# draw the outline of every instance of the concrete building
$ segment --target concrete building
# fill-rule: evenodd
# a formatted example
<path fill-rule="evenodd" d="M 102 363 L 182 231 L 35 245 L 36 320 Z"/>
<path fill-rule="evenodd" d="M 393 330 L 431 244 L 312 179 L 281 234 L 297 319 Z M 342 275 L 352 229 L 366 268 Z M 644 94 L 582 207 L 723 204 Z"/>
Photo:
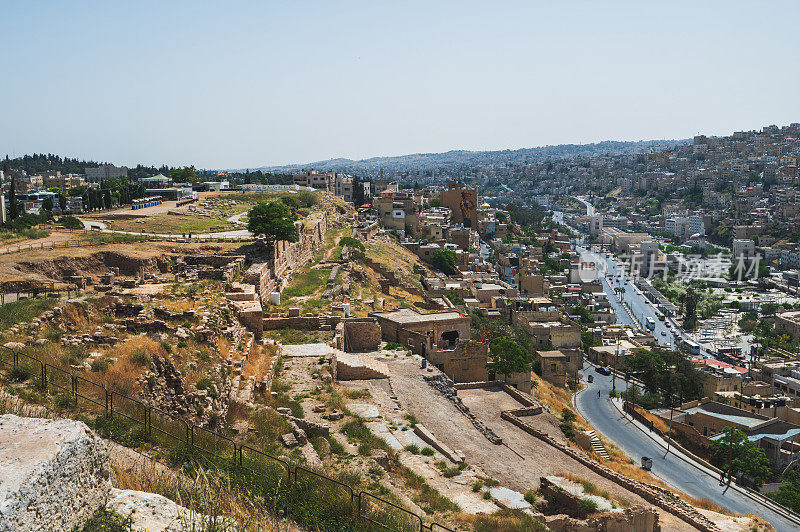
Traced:
<path fill-rule="evenodd" d="M 321 172 L 312 169 L 294 175 L 293 180 L 296 185 L 313 188 L 319 190 L 323 190 L 331 193 L 335 193 L 335 185 L 336 175 L 335 171 Z"/>
<path fill-rule="evenodd" d="M 160 189 L 167 188 L 172 186 L 172 179 L 162 174 L 158 174 L 151 177 L 139 178 L 138 181 L 140 184 L 144 185 L 146 189 Z"/>
<path fill-rule="evenodd" d="M 753 240 L 749 239 L 733 239 L 732 254 L 735 261 L 741 260 L 751 260 L 755 255 L 755 244 Z"/>
<path fill-rule="evenodd" d="M 466 184 L 454 181 L 451 181 L 448 189 L 441 191 L 440 196 L 441 206 L 450 208 L 451 212 L 451 219 L 453 223 L 463 225 L 464 227 L 477 229 L 478 225 L 477 216 L 477 189 L 466 188 Z"/>
<path fill-rule="evenodd" d="M 123 179 L 128 177 L 128 168 L 124 166 L 122 167 L 117 167 L 114 165 L 108 164 L 106 165 L 101 165 L 96 168 L 85 168 L 86 180 L 93 182 L 98 182 L 104 179 Z"/>
<path fill-rule="evenodd" d="M 692 215 L 690 216 L 675 216 L 666 218 L 664 226 L 665 231 L 674 235 L 681 243 L 687 240 L 694 234 L 705 235 L 705 224 L 702 216 Z"/>
<path fill-rule="evenodd" d="M 353 202 L 354 192 L 353 177 L 345 175 L 337 174 L 335 178 L 335 195 L 343 199 L 348 202 Z"/>

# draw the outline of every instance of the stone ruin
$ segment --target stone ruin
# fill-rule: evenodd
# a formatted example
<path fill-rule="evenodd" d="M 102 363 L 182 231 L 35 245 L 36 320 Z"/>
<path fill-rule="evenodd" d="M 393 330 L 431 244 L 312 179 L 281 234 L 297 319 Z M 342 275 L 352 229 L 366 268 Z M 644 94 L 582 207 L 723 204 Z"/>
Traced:
<path fill-rule="evenodd" d="M 226 416 L 230 400 L 230 380 L 227 376 L 229 369 L 222 364 L 217 364 L 213 370 L 215 377 L 211 379 L 213 383 L 206 389 L 197 389 L 188 385 L 182 373 L 168 357 L 153 356 L 151 365 L 151 369 L 140 376 L 137 383 L 143 388 L 142 395 L 148 403 L 165 412 L 176 415 L 200 426 L 209 426 L 215 413 L 221 420 Z"/>
<path fill-rule="evenodd" d="M 126 517 L 131 516 L 134 530 L 168 531 L 200 529 L 208 517 L 193 512 L 160 495 L 138 491 L 115 489 L 112 484 L 112 467 L 108 448 L 105 442 L 81 421 L 41 419 L 0 414 L 0 531 L 35 532 L 46 530 L 72 531 L 82 529 L 86 522 L 100 509 L 108 508 Z"/>

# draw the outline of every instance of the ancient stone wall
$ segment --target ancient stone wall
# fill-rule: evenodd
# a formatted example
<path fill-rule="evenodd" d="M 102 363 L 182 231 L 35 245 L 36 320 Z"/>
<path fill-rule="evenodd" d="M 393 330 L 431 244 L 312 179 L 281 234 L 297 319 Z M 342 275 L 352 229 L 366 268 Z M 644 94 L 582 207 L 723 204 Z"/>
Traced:
<path fill-rule="evenodd" d="M 427 356 L 430 362 L 443 370 L 446 375 L 455 382 L 468 382 L 485 381 L 487 377 L 486 365 L 488 358 L 488 346 L 481 342 L 470 340 L 460 340 L 453 350 L 437 350 L 429 352 Z"/>
<path fill-rule="evenodd" d="M 600 475 L 637 494 L 649 502 L 675 515 L 703 532 L 720 532 L 720 528 L 703 515 L 695 508 L 666 489 L 629 478 L 595 461 L 584 452 L 557 441 L 547 434 L 535 428 L 510 411 L 502 411 L 501 418 L 510 422 L 526 432 L 534 436 L 561 451 L 570 457 L 588 467 Z"/>
<path fill-rule="evenodd" d="M 381 329 L 379 324 L 373 319 L 359 320 L 348 320 L 340 322 L 336 327 L 337 334 L 336 339 L 338 349 L 350 353 L 359 353 L 375 351 L 379 349 L 381 341 Z"/>
<path fill-rule="evenodd" d="M 658 513 L 653 507 L 635 506 L 619 511 L 608 512 L 596 516 L 585 518 L 581 505 L 582 497 L 573 494 L 561 488 L 545 477 L 540 478 L 540 490 L 552 506 L 563 512 L 556 515 L 535 515 L 540 519 L 554 532 L 625 532 L 633 530 L 640 532 L 661 532 Z"/>

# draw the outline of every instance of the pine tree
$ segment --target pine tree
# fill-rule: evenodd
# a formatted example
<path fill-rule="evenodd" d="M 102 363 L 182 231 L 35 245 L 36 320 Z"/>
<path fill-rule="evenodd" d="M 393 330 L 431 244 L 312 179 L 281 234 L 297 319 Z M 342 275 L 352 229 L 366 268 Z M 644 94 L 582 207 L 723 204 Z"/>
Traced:
<path fill-rule="evenodd" d="M 10 175 L 9 160 L 7 155 L 3 165 L 4 175 L 10 179 L 9 197 L 8 206 L 8 213 L 7 220 L 15 220 L 19 215 L 18 205 L 16 199 L 16 186 L 14 177 Z"/>

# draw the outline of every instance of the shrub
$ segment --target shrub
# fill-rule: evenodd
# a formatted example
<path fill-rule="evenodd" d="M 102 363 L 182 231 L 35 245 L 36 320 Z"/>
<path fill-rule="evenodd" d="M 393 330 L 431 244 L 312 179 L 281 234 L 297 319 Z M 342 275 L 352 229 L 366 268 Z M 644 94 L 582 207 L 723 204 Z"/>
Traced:
<path fill-rule="evenodd" d="M 488 491 L 484 491 L 482 497 L 486 500 L 490 500 L 491 498 L 491 493 L 487 490 Z"/>
<path fill-rule="evenodd" d="M 426 446 L 421 449 L 420 453 L 424 456 L 433 456 L 434 454 L 434 450 L 430 447 Z"/>
<path fill-rule="evenodd" d="M 188 344 L 184 341 L 182 340 L 177 343 L 177 346 L 180 350 L 180 348 L 184 348 L 188 347 Z"/>
<path fill-rule="evenodd" d="M 575 437 L 574 428 L 571 422 L 562 422 L 559 426 L 561 430 L 568 440 L 574 441 Z"/>
<path fill-rule="evenodd" d="M 406 348 L 401 344 L 396 342 L 387 342 L 385 346 L 385 349 L 389 350 L 404 349 Z"/>
<path fill-rule="evenodd" d="M 55 406 L 59 409 L 69 409 L 74 405 L 73 398 L 69 394 L 63 393 L 58 395 L 54 398 L 54 402 Z"/>
<path fill-rule="evenodd" d="M 367 442 L 363 442 L 359 444 L 358 449 L 358 454 L 364 456 L 369 456 L 371 453 L 373 449 L 371 445 Z"/>
<path fill-rule="evenodd" d="M 84 225 L 77 217 L 70 215 L 66 215 L 64 216 L 60 216 L 56 222 L 57 224 L 62 226 L 67 229 L 83 229 Z"/>
<path fill-rule="evenodd" d="M 524 500 L 530 504 L 535 506 L 537 499 L 537 495 L 535 491 L 533 490 L 529 490 L 525 492 L 524 496 Z"/>
<path fill-rule="evenodd" d="M 348 398 L 353 399 L 362 399 L 370 397 L 370 392 L 366 389 L 360 389 L 358 390 L 348 390 L 345 394 Z"/>
<path fill-rule="evenodd" d="M 341 238 L 339 242 L 339 246 L 343 247 L 345 246 L 357 249 L 363 252 L 365 251 L 365 247 L 363 243 L 355 238 L 346 236 Z"/>
<path fill-rule="evenodd" d="M 576 416 L 574 412 L 567 408 L 564 408 L 561 413 L 562 415 L 562 420 L 565 422 L 573 422 L 576 420 Z"/>
<path fill-rule="evenodd" d="M 472 483 L 471 488 L 473 492 L 479 492 L 483 488 L 484 484 L 479 478 L 478 480 L 476 480 Z"/>
<path fill-rule="evenodd" d="M 598 511 L 598 505 L 595 500 L 587 498 L 582 498 L 578 503 L 578 512 L 583 516 L 587 516 Z"/>
<path fill-rule="evenodd" d="M 162 341 L 161 344 L 162 348 L 169 354 L 172 353 L 172 345 L 166 341 Z"/>
<path fill-rule="evenodd" d="M 14 382 L 21 383 L 27 381 L 31 377 L 32 373 L 30 369 L 26 366 L 16 366 L 9 371 L 8 378 L 9 382 Z"/>
<path fill-rule="evenodd" d="M 331 453 L 339 455 L 342 455 L 346 453 L 344 446 L 337 440 L 334 437 L 330 436 L 327 439 L 329 444 Z"/>
<path fill-rule="evenodd" d="M 81 529 L 75 527 L 75 531 L 86 532 L 95 532 L 101 530 L 105 532 L 133 532 L 133 517 L 130 515 L 125 517 L 113 510 L 101 508 L 87 521 Z"/>
<path fill-rule="evenodd" d="M 101 359 L 100 358 L 92 360 L 90 367 L 91 367 L 91 371 L 96 372 L 104 372 L 108 370 L 109 364 L 109 359 Z"/>
<path fill-rule="evenodd" d="M 405 450 L 415 455 L 419 454 L 420 452 L 419 447 L 415 444 L 410 444 L 405 447 Z"/>
<path fill-rule="evenodd" d="M 145 367 L 149 367 L 151 362 L 151 358 L 147 353 L 142 350 L 137 350 L 132 353 L 130 359 L 134 364 L 139 365 Z"/>

